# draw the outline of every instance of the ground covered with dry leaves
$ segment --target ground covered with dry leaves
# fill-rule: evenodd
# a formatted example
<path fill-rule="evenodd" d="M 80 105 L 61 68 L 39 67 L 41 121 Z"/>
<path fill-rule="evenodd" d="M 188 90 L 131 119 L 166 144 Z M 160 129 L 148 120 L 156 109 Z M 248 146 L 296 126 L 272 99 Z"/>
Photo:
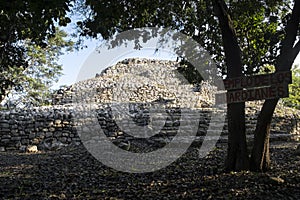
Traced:
<path fill-rule="evenodd" d="M 34 154 L 7 152 L 0 153 L 0 199 L 300 199 L 300 155 L 296 153 L 295 149 L 299 143 L 288 142 L 290 143 L 272 143 L 271 147 L 272 163 L 272 170 L 267 173 L 241 172 L 237 173 L 224 173 L 223 168 L 226 151 L 226 144 L 219 144 L 211 154 L 204 159 L 199 159 L 197 147 L 191 147 L 187 153 L 167 168 L 152 173 L 140 174 L 134 174 L 119 172 L 105 166 L 92 157 L 83 146 L 73 146 L 54 152 L 43 152 Z"/>

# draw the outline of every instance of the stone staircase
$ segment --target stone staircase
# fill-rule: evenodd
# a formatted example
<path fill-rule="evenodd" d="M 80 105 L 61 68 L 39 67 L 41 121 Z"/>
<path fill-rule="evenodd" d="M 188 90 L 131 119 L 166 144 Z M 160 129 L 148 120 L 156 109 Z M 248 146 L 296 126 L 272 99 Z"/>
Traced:
<path fill-rule="evenodd" d="M 140 117 L 142 116 L 149 121 L 147 114 L 150 112 L 145 111 L 145 113 L 139 115 L 137 120 L 132 119 L 124 119 L 123 123 L 126 124 L 126 120 L 131 121 L 135 121 L 139 126 L 148 125 L 165 124 L 161 128 L 158 134 L 155 135 L 146 139 L 135 138 L 130 132 L 123 131 L 114 120 L 112 113 L 108 110 L 103 113 L 107 113 L 106 117 L 99 117 L 102 130 L 108 130 L 105 132 L 110 139 L 117 144 L 134 143 L 138 140 L 140 143 L 149 144 L 154 146 L 161 147 L 174 141 L 173 140 L 175 136 L 180 143 L 189 143 L 193 140 L 192 146 L 201 146 L 204 140 L 209 142 L 228 143 L 228 134 L 226 117 L 221 117 L 212 119 L 212 115 L 225 115 L 225 110 L 214 110 L 210 108 L 206 108 L 204 109 L 198 109 L 186 114 L 187 115 L 184 119 L 180 119 L 185 113 L 180 113 L 180 109 L 167 110 L 167 117 L 159 117 L 153 118 L 151 122 L 147 122 Z M 300 139 L 300 135 L 295 133 L 293 134 L 283 131 L 279 132 L 273 129 L 278 127 L 274 126 L 271 131 L 270 140 L 271 142 L 276 141 L 285 141 L 298 140 Z M 252 143 L 254 139 L 253 131 L 256 123 L 256 117 L 252 115 L 248 114 L 246 124 L 248 128 L 247 137 L 248 142 Z M 183 132 L 180 136 L 177 136 L 180 130 Z M 195 133 L 194 135 L 190 136 L 191 131 Z M 187 136 L 183 134 L 187 131 Z"/>

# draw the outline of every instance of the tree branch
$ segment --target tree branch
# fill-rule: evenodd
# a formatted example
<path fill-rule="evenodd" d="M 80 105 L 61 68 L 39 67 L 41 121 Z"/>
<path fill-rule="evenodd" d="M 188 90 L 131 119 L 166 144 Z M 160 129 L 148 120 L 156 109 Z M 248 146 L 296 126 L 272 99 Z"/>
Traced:
<path fill-rule="evenodd" d="M 293 49 L 293 54 L 295 60 L 300 51 L 300 39 L 296 44 Z"/>
<path fill-rule="evenodd" d="M 242 66 L 241 51 L 238 42 L 235 30 L 232 24 L 229 13 L 228 14 L 228 9 L 224 1 L 225 0 L 213 0 L 213 4 L 214 10 L 215 13 L 218 18 L 220 27 L 222 33 L 222 37 L 225 54 L 225 59 L 227 67 L 227 74 L 228 78 L 231 78 L 235 77 L 242 76 Z"/>
<path fill-rule="evenodd" d="M 285 38 L 282 42 L 282 46 L 280 56 L 277 61 L 276 70 L 279 71 L 283 71 L 290 70 L 295 58 L 293 60 L 293 56 L 295 49 L 293 48 L 297 35 L 299 26 L 300 18 L 300 0 L 295 0 L 295 3 L 292 12 L 291 17 L 288 22 L 286 29 L 286 34 Z M 286 68 L 289 67 L 289 69 Z"/>
<path fill-rule="evenodd" d="M 295 3 L 292 12 L 290 20 L 288 22 L 286 30 L 287 32 L 286 37 L 284 41 L 285 45 L 286 45 L 291 48 L 294 46 L 294 43 L 296 39 L 299 26 L 300 16 L 300 0 L 295 0 Z"/>

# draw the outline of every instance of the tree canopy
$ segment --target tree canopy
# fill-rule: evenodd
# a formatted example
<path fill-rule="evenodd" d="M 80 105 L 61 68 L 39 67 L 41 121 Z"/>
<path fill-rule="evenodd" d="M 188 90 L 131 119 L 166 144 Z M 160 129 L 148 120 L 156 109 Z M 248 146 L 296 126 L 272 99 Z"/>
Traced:
<path fill-rule="evenodd" d="M 62 65 L 58 62 L 59 56 L 63 55 L 65 51 L 70 52 L 73 48 L 73 42 L 67 39 L 67 33 L 61 30 L 57 29 L 54 37 L 49 38 L 46 42 L 48 46 L 42 47 L 36 44 L 32 44 L 29 40 L 25 40 L 24 45 L 25 53 L 28 66 L 26 69 L 19 73 L 15 73 L 15 69 L 13 67 L 8 71 L 3 72 L 2 75 L 8 77 L 12 82 L 16 83 L 13 88 L 9 91 L 9 95 L 4 102 L 10 108 L 22 106 L 36 106 L 41 105 L 50 104 L 51 96 L 51 92 L 50 88 L 55 80 L 56 82 L 62 73 Z"/>
<path fill-rule="evenodd" d="M 2 101 L 9 91 L 13 88 L 21 88 L 22 82 L 16 81 L 16 78 L 20 76 L 28 67 L 30 65 L 29 58 L 33 56 L 32 54 L 34 49 L 43 48 L 47 47 L 49 43 L 56 33 L 56 25 L 66 26 L 70 21 L 67 15 L 72 5 L 70 0 L 60 1 L 62 0 L 47 1 L 49 0 L 35 1 L 27 0 L 23 1 L 19 0 L 7 1 L 2 0 L 0 3 L 0 22 L 1 20 L 0 30 L 0 102 Z"/>
<path fill-rule="evenodd" d="M 217 17 L 214 13 L 213 5 L 212 1 L 205 0 L 197 1 L 176 1 L 168 0 L 151 2 L 143 0 L 141 1 L 134 0 L 118 1 L 97 1 L 87 0 L 86 4 L 90 10 L 91 17 L 77 23 L 82 30 L 81 35 L 96 37 L 100 35 L 105 39 L 116 33 L 140 27 L 170 27 L 190 36 L 203 46 L 214 58 L 219 67 L 222 68 L 223 74 L 226 74 L 225 59 L 224 48 L 222 44 L 222 36 Z M 226 3 L 232 24 L 231 24 L 236 31 L 236 35 L 242 52 L 242 56 L 245 74 L 259 73 L 259 68 L 266 64 L 275 64 L 276 59 L 279 55 L 280 46 L 285 33 L 285 29 L 287 22 L 291 15 L 291 7 L 292 1 L 269 0 L 263 1 L 259 0 L 249 1 L 251 0 L 243 1 L 227 0 Z"/>

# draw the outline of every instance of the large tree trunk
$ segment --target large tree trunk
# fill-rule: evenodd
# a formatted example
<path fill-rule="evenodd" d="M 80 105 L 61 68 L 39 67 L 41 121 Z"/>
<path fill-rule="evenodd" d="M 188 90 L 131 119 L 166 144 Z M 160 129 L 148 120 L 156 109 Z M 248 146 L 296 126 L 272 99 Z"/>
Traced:
<path fill-rule="evenodd" d="M 254 171 L 262 171 L 262 172 L 266 171 L 270 169 L 270 156 L 269 149 L 270 129 L 272 117 L 278 101 L 278 99 L 273 99 L 271 100 L 266 100 L 263 106 L 260 114 L 257 120 L 257 124 L 256 129 L 254 133 L 254 142 L 250 160 L 250 169 Z"/>
<path fill-rule="evenodd" d="M 247 146 L 245 130 L 245 103 L 238 103 L 234 104 L 229 104 L 227 113 L 228 115 L 228 152 L 226 164 L 226 169 L 237 171 L 249 168 L 249 157 L 247 151 Z M 227 67 L 227 77 L 230 78 L 238 77 L 243 75 L 242 71 L 243 67 L 241 59 L 241 54 L 234 28 L 227 10 L 228 10 L 224 0 L 213 0 L 214 11 L 219 20 L 220 29 L 221 29 Z M 273 100 L 266 100 L 259 115 L 255 132 L 254 144 L 251 156 L 251 169 L 257 171 L 267 171 L 270 167 L 270 157 L 269 148 L 270 128 L 272 117 L 279 99 L 275 99 Z M 296 40 L 298 32 L 300 16 L 300 0 L 295 0 L 293 11 L 286 28 L 286 34 L 285 38 L 282 42 L 280 54 L 277 60 L 276 71 L 286 71 L 290 70 L 295 59 L 300 50 L 300 41 Z"/>
<path fill-rule="evenodd" d="M 257 124 L 255 132 L 254 143 L 251 155 L 250 164 L 251 169 L 255 171 L 267 171 L 270 167 L 269 141 L 270 135 L 270 127 L 273 114 L 279 99 L 274 99 L 272 100 L 266 100 L 258 117 Z M 276 67 L 275 65 L 276 71 L 287 71 L 291 70 L 292 65 L 300 50 L 300 40 L 297 41 L 297 36 L 299 28 L 300 16 L 300 0 L 295 0 L 295 2 L 292 13 L 287 25 L 286 30 L 286 34 L 281 46 L 280 56 L 278 57 Z"/>
<path fill-rule="evenodd" d="M 225 169 L 228 171 L 238 171 L 248 169 L 249 165 L 249 157 L 247 151 L 246 133 L 245 126 L 245 103 L 243 102 L 241 103 L 229 104 L 227 108 L 228 124 L 228 149 Z M 213 3 L 215 13 L 219 20 L 219 23 L 222 34 L 222 37 L 225 54 L 225 59 L 227 67 L 227 77 L 231 78 L 243 76 L 242 70 L 243 68 L 241 56 L 241 51 L 237 39 L 236 34 L 229 15 L 227 11 L 227 7 L 224 0 L 214 0 Z"/>
<path fill-rule="evenodd" d="M 232 171 L 232 170 L 236 171 L 247 170 L 249 165 L 247 147 L 245 129 L 245 104 L 243 103 L 238 103 L 234 104 L 229 104 L 227 113 L 228 119 L 228 128 L 229 132 L 228 137 L 228 151 L 226 160 L 225 167 L 227 171 Z"/>

